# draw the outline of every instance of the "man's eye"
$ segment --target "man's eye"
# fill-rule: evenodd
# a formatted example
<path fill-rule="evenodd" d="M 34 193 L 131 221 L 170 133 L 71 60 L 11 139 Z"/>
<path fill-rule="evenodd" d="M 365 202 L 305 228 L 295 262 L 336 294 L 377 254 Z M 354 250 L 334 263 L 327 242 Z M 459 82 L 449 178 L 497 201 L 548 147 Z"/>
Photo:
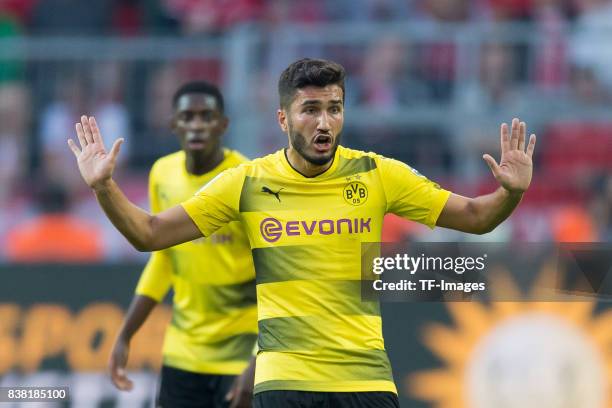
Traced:
<path fill-rule="evenodd" d="M 332 113 L 336 114 L 340 112 L 340 108 L 338 107 L 332 107 L 331 110 Z"/>
<path fill-rule="evenodd" d="M 304 111 L 308 114 L 313 114 L 317 111 L 313 108 L 308 108 Z"/>

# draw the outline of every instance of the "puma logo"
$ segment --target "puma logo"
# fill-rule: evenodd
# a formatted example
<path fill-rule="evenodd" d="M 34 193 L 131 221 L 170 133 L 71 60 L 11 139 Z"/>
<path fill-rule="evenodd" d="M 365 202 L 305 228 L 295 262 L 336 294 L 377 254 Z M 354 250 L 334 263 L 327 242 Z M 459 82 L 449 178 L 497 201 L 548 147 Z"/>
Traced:
<path fill-rule="evenodd" d="M 261 192 L 263 192 L 275 196 L 278 200 L 280 203 L 281 201 L 279 194 L 282 189 L 283 191 L 283 188 L 281 188 L 276 192 L 273 191 L 269 188 L 265 186 L 263 186 Z"/>

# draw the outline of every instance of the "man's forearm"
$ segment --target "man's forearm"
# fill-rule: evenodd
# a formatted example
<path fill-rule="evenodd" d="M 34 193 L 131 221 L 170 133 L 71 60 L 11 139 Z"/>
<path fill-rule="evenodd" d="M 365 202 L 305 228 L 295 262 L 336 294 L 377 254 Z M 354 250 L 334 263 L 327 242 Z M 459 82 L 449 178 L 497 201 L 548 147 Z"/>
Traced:
<path fill-rule="evenodd" d="M 99 203 L 105 213 L 113 224 L 126 238 L 135 248 L 141 251 L 151 250 L 151 243 L 153 235 L 151 223 L 152 219 L 151 215 L 145 211 L 131 203 L 112 179 L 100 186 L 94 188 L 94 192 Z"/>
<path fill-rule="evenodd" d="M 127 343 L 129 343 L 133 336 L 147 319 L 151 312 L 157 306 L 157 301 L 147 296 L 136 295 L 133 299 L 127 312 L 125 319 L 118 336 L 120 338 Z"/>
<path fill-rule="evenodd" d="M 522 193 L 514 193 L 508 192 L 504 187 L 499 187 L 495 192 L 474 198 L 470 201 L 470 209 L 476 220 L 476 232 L 481 233 L 485 233 L 490 232 L 494 229 L 506 219 L 507 219 L 520 202 L 522 197 Z"/>

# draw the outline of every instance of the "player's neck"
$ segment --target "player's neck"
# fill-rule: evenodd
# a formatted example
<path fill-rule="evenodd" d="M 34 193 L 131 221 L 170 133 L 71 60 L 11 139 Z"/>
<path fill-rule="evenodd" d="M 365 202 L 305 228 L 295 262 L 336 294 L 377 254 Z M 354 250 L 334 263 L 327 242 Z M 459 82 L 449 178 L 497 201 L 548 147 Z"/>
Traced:
<path fill-rule="evenodd" d="M 201 175 L 206 173 L 212 170 L 216 167 L 222 162 L 224 158 L 224 154 L 223 149 L 219 149 L 209 155 L 205 155 L 190 153 L 186 153 L 186 170 L 191 174 L 197 175 Z"/>
<path fill-rule="evenodd" d="M 306 177 L 314 177 L 327 171 L 331 166 L 334 160 L 334 156 L 326 163 L 322 165 L 317 165 L 310 162 L 305 159 L 292 147 L 288 147 L 285 151 L 285 155 L 291 167 L 301 174 Z"/>

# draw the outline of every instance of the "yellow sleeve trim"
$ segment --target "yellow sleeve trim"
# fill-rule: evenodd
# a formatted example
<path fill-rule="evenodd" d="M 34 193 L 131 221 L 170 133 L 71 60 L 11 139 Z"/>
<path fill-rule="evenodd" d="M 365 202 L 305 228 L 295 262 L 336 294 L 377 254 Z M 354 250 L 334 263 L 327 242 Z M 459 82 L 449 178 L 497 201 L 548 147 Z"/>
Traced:
<path fill-rule="evenodd" d="M 447 190 L 440 190 L 439 194 L 437 194 L 433 201 L 429 215 L 426 224 L 429 228 L 434 229 L 437 221 L 450 196 L 451 192 Z"/>
<path fill-rule="evenodd" d="M 209 231 L 207 234 L 207 226 L 204 221 L 199 215 L 199 210 L 197 206 L 194 201 L 199 198 L 194 197 L 180 204 L 192 220 L 196 225 L 205 238 L 211 233 Z"/>

